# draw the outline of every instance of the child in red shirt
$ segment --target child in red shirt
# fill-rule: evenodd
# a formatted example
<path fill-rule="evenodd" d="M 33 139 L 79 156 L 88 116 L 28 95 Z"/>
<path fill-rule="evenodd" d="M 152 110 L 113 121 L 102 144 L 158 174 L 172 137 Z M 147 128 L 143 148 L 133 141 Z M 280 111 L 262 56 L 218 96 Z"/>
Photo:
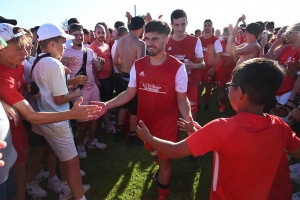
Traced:
<path fill-rule="evenodd" d="M 226 85 L 230 88 L 228 96 L 233 109 L 237 112 L 236 116 L 229 118 L 221 118 L 214 120 L 202 127 L 198 126 L 198 131 L 194 126 L 193 122 L 190 118 L 190 122 L 180 119 L 179 126 L 189 132 L 196 132 L 187 138 L 177 143 L 162 140 L 152 136 L 143 122 L 140 121 L 141 128 L 138 126 L 137 132 L 139 137 L 148 143 L 159 151 L 172 158 L 179 158 L 191 155 L 199 156 L 210 151 L 214 151 L 214 165 L 212 187 L 210 199 L 235 199 L 252 200 L 269 199 L 270 191 L 277 173 L 279 166 L 283 166 L 281 162 L 287 150 L 291 156 L 300 157 L 300 141 L 287 125 L 278 117 L 262 113 L 265 103 L 275 95 L 283 80 L 283 72 L 279 65 L 271 60 L 257 58 L 246 61 L 235 68 L 233 72 L 233 77 L 231 82 Z M 287 165 L 279 170 L 289 170 Z M 291 191 L 289 190 L 291 198 Z"/>

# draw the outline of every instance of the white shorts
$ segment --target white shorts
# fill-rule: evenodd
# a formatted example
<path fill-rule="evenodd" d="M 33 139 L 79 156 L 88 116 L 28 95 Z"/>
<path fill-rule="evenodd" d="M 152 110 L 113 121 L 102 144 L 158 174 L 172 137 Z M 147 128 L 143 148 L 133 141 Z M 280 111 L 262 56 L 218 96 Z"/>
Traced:
<path fill-rule="evenodd" d="M 68 161 L 72 159 L 76 156 L 77 156 L 77 153 L 74 141 L 72 132 L 70 130 L 70 134 L 69 134 L 64 137 L 59 138 L 51 137 L 47 137 L 47 135 L 44 135 L 45 138 L 55 153 L 61 162 L 62 161 Z"/>
<path fill-rule="evenodd" d="M 291 92 L 291 91 L 288 92 L 279 96 L 276 96 L 276 99 L 278 103 L 283 105 L 286 104 L 288 99 L 289 99 Z"/>

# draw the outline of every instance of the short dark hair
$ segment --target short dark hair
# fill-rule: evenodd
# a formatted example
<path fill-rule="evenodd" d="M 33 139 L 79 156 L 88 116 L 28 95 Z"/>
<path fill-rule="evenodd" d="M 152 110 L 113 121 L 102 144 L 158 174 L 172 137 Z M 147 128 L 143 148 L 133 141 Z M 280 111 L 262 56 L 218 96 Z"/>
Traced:
<path fill-rule="evenodd" d="M 114 28 L 118 30 L 120 28 L 118 27 L 125 26 L 125 23 L 121 21 L 116 21 L 114 25 Z"/>
<path fill-rule="evenodd" d="M 267 30 L 268 29 L 272 29 L 270 30 L 274 29 L 275 24 L 274 23 L 272 20 L 270 23 L 269 21 L 266 25 Z"/>
<path fill-rule="evenodd" d="M 104 22 L 98 22 L 95 27 L 95 29 L 97 25 L 101 25 L 104 26 L 105 29 L 108 27 L 106 23 Z"/>
<path fill-rule="evenodd" d="M 128 33 L 128 29 L 126 27 L 122 26 L 118 28 L 118 36 L 122 36 L 123 34 Z"/>
<path fill-rule="evenodd" d="M 278 32 L 281 28 L 282 27 L 278 27 L 274 28 L 274 31 Z"/>
<path fill-rule="evenodd" d="M 212 24 L 214 23 L 210 20 L 212 19 L 206 19 L 204 22 L 204 23 L 209 22 Z"/>
<path fill-rule="evenodd" d="M 70 18 L 68 21 L 68 26 L 71 24 L 75 23 L 79 24 L 79 20 L 76 18 Z"/>
<path fill-rule="evenodd" d="M 174 10 L 171 14 L 171 23 L 173 23 L 173 19 L 178 19 L 184 17 L 185 17 L 187 21 L 187 16 L 185 11 L 181 9 L 178 9 Z"/>
<path fill-rule="evenodd" d="M 256 22 L 254 23 L 258 23 L 261 27 L 261 34 L 265 29 L 265 24 L 261 21 Z"/>
<path fill-rule="evenodd" d="M 228 27 L 224 27 L 223 30 L 223 34 L 225 32 L 229 32 L 229 31 Z"/>
<path fill-rule="evenodd" d="M 161 20 L 152 20 L 148 22 L 145 27 L 145 33 L 152 32 L 158 32 L 159 34 L 163 34 L 168 36 L 169 35 L 171 31 L 170 27 L 167 22 L 165 22 Z"/>
<path fill-rule="evenodd" d="M 113 29 L 112 28 L 108 28 L 108 29 L 110 33 L 111 35 L 113 31 Z"/>
<path fill-rule="evenodd" d="M 196 36 L 197 34 L 198 33 L 200 32 L 201 34 L 201 30 L 200 29 L 196 29 L 194 32 Z"/>
<path fill-rule="evenodd" d="M 57 37 L 50 38 L 45 40 L 39 41 L 40 47 L 43 49 L 47 48 L 48 44 L 52 41 L 54 41 L 56 44 L 58 42 L 60 38 L 63 38 L 61 36 L 57 36 Z"/>
<path fill-rule="evenodd" d="M 85 28 L 83 28 L 83 31 L 85 35 L 89 34 L 89 30 Z"/>
<path fill-rule="evenodd" d="M 242 63 L 235 68 L 232 73 L 233 76 L 232 81 L 235 85 L 240 86 L 242 90 L 246 93 L 250 102 L 257 105 L 263 105 L 272 100 L 275 96 L 277 91 L 280 87 L 283 81 L 284 77 L 284 72 L 277 62 L 268 59 L 262 58 L 255 58 L 246 61 Z"/>

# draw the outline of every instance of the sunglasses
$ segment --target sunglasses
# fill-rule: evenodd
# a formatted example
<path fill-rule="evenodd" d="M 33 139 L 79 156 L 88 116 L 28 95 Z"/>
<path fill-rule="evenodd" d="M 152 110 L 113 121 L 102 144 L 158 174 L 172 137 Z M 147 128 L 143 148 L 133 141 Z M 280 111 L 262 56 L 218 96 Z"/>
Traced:
<path fill-rule="evenodd" d="M 229 87 L 236 87 L 234 88 L 240 87 L 242 91 L 243 94 L 245 94 L 245 92 L 241 86 L 236 85 L 231 82 L 227 82 L 226 85 L 227 89 Z"/>

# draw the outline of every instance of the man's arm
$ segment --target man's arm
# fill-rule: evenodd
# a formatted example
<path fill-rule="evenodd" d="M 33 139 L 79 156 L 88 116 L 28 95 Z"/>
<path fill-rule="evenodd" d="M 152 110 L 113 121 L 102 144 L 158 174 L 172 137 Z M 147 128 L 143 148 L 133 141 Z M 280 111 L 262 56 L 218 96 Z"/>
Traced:
<path fill-rule="evenodd" d="M 139 41 L 139 45 L 140 45 L 138 49 L 137 48 L 137 53 L 136 58 L 138 59 L 146 56 L 146 46 L 145 42 L 141 41 Z"/>
<path fill-rule="evenodd" d="M 165 155 L 173 159 L 177 159 L 182 158 L 188 156 L 192 154 L 188 147 L 188 146 L 185 139 L 177 143 L 175 143 L 157 138 L 151 135 L 148 129 L 145 124 L 141 121 L 140 122 L 140 127 L 138 124 L 137 129 L 137 133 L 139 138 L 146 142 L 153 147 L 158 151 L 163 153 Z"/>
<path fill-rule="evenodd" d="M 236 52 L 236 55 L 246 55 L 254 52 L 258 50 L 257 47 L 257 45 L 252 43 L 253 44 L 248 44 L 241 48 L 237 48 L 235 52 Z"/>
<path fill-rule="evenodd" d="M 116 66 L 120 74 L 122 74 L 122 69 L 120 57 L 118 49 L 118 47 L 117 45 L 113 60 L 114 65 Z"/>
<path fill-rule="evenodd" d="M 191 112 L 189 100 L 188 99 L 186 93 L 177 92 L 176 94 L 177 96 L 178 107 L 181 114 L 183 118 L 187 121 L 189 121 L 189 116 L 191 116 Z"/>
<path fill-rule="evenodd" d="M 73 119 L 84 120 L 89 119 L 89 120 L 98 118 L 100 115 L 100 107 L 92 105 L 87 105 L 81 106 L 80 103 L 81 105 L 83 99 L 81 97 L 74 105 L 72 109 L 68 111 L 62 112 L 35 112 L 30 105 L 26 100 L 22 100 L 12 105 L 26 120 L 33 124 L 47 124 Z"/>
<path fill-rule="evenodd" d="M 203 56 L 203 51 L 201 41 L 198 37 L 195 48 L 195 53 L 196 59 L 197 57 L 196 63 L 190 62 L 192 61 L 185 62 L 186 69 L 191 70 L 195 69 L 199 69 L 200 70 L 205 68 L 205 64 L 203 60 L 204 54 Z"/>
<path fill-rule="evenodd" d="M 64 104 L 65 103 L 69 102 L 73 99 L 82 95 L 80 90 L 78 87 L 74 92 L 64 95 L 57 96 L 53 96 L 53 97 L 55 104 L 60 105 Z"/>
<path fill-rule="evenodd" d="M 213 64 L 211 68 L 209 69 L 207 73 L 213 75 L 215 71 L 216 67 L 217 63 L 218 64 L 220 57 L 221 53 L 219 52 L 220 53 L 216 53 L 216 59 L 215 59 Z"/>

